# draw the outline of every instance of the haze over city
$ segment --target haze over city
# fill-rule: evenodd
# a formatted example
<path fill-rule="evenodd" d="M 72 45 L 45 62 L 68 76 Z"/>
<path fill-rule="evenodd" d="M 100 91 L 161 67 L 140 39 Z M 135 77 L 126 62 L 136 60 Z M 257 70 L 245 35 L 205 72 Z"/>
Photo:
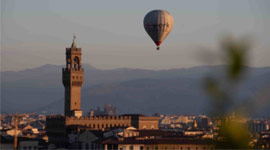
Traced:
<path fill-rule="evenodd" d="M 202 1 L 155 1 L 109 1 L 105 2 L 101 1 L 58 1 L 12 0 L 10 1 L 1 1 L 2 29 L 1 71 L 15 71 L 37 67 L 47 64 L 63 65 L 64 60 L 63 53 L 63 47 L 68 47 L 72 41 L 73 32 L 77 37 L 77 45 L 83 48 L 83 62 L 90 64 L 97 68 L 103 69 L 124 68 L 162 69 L 179 68 L 184 68 L 196 66 L 207 65 L 221 64 L 220 58 L 212 58 L 213 62 L 208 62 L 204 60 L 205 49 L 210 49 L 214 54 L 219 53 L 218 44 L 221 38 L 227 34 L 231 34 L 236 37 L 249 36 L 252 38 L 252 49 L 250 52 L 250 66 L 261 67 L 270 65 L 269 57 L 270 53 L 269 37 L 270 33 L 269 29 L 270 23 L 270 5 L 268 0 L 251 1 L 249 0 L 231 1 L 212 0 Z M 161 46 L 161 51 L 155 51 L 155 45 L 145 32 L 143 28 L 143 21 L 144 15 L 152 9 L 164 9 L 169 11 L 174 18 L 175 24 L 171 33 Z"/>

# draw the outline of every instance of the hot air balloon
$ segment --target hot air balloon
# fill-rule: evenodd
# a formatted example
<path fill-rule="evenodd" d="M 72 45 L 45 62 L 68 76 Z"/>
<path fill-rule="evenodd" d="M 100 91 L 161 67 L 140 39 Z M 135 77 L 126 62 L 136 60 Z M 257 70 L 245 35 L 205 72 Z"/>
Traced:
<path fill-rule="evenodd" d="M 159 50 L 159 47 L 162 42 L 167 36 L 171 31 L 173 27 L 174 23 L 173 17 L 166 11 L 164 10 L 153 10 L 146 14 L 146 15 L 144 18 L 144 27 L 149 36 L 150 36 L 157 46 L 157 50 Z"/>

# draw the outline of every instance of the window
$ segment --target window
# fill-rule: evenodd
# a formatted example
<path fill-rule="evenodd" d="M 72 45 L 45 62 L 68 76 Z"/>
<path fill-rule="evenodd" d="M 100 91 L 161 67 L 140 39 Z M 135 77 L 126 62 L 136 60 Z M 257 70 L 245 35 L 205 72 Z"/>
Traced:
<path fill-rule="evenodd" d="M 74 59 L 74 67 L 72 68 L 76 69 L 80 69 L 80 61 L 78 57 L 76 56 Z"/>
<path fill-rule="evenodd" d="M 131 146 L 130 145 L 129 150 L 133 150 L 133 146 Z"/>
<path fill-rule="evenodd" d="M 144 147 L 142 146 L 140 146 L 140 150 L 144 150 Z"/>

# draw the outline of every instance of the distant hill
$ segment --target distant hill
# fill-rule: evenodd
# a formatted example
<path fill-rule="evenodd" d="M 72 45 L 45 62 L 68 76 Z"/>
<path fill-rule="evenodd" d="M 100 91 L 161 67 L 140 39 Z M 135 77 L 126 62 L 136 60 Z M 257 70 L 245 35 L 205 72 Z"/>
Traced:
<path fill-rule="evenodd" d="M 208 112 L 209 105 L 209 101 L 202 89 L 202 83 L 205 77 L 210 75 L 222 78 L 224 66 L 205 66 L 181 69 L 177 69 L 161 70 L 157 71 L 140 69 L 131 69 L 125 68 L 109 70 L 101 70 L 93 67 L 87 64 L 83 64 L 85 71 L 85 81 L 83 85 L 82 96 L 82 109 L 86 112 L 89 110 L 105 104 L 112 104 L 118 108 L 119 113 L 135 113 L 152 114 L 156 112 L 170 114 L 200 114 Z M 45 111 L 49 113 L 63 113 L 64 103 L 64 88 L 62 84 L 62 74 L 61 70 L 62 66 L 49 65 L 45 65 L 40 67 L 16 72 L 1 72 L 1 113 L 26 112 L 36 111 L 40 112 Z M 247 73 L 239 89 L 237 97 L 240 99 L 249 99 L 253 97 L 259 89 L 270 86 L 270 67 L 262 68 L 247 68 Z"/>

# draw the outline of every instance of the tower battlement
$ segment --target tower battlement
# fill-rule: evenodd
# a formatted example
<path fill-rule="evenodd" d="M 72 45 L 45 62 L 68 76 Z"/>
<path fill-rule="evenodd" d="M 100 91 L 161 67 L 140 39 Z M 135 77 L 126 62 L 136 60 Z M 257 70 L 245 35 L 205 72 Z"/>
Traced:
<path fill-rule="evenodd" d="M 77 117 L 72 116 L 70 117 L 66 117 L 67 120 L 115 120 L 119 121 L 123 120 L 121 121 L 126 120 L 131 120 L 131 116 L 95 116 L 87 117 L 89 116 Z"/>
<path fill-rule="evenodd" d="M 81 74 L 81 72 L 84 72 L 84 68 L 77 69 L 75 68 L 62 68 L 62 71 L 66 73 L 70 72 L 71 71 L 75 73 L 78 72 L 76 73 Z"/>
<path fill-rule="evenodd" d="M 81 53 L 81 48 L 72 47 L 70 48 L 66 48 L 66 53 Z"/>

